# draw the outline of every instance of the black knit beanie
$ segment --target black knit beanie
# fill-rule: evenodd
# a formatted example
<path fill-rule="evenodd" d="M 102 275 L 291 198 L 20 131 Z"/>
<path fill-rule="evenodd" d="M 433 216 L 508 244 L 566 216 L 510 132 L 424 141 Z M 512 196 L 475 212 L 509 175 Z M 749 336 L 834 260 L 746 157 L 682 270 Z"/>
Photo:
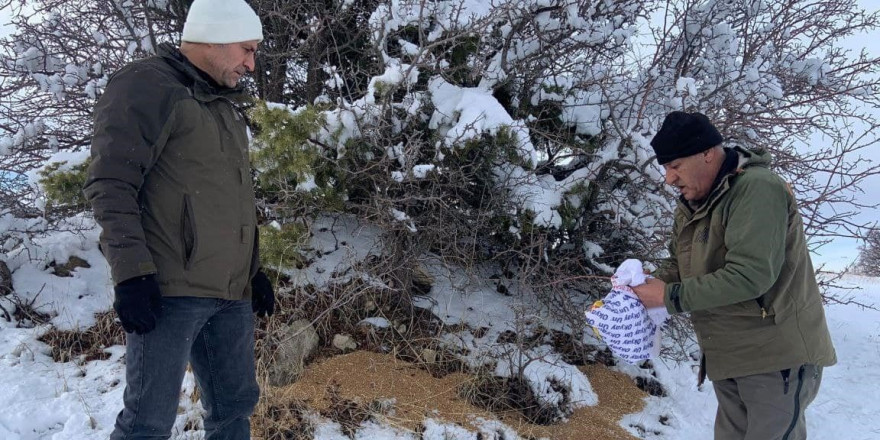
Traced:
<path fill-rule="evenodd" d="M 690 156 L 707 150 L 722 143 L 723 137 L 704 114 L 696 112 L 690 113 L 679 111 L 673 111 L 666 116 L 660 129 L 650 143 L 655 152 L 658 163 L 662 165 L 677 159 Z"/>

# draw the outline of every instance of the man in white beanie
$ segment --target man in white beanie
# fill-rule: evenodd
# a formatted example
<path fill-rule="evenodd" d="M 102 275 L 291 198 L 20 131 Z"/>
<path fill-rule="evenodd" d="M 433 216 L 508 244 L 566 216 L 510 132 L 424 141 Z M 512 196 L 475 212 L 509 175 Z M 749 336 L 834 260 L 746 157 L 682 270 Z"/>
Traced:
<path fill-rule="evenodd" d="M 274 312 L 274 291 L 259 264 L 254 190 L 250 174 L 247 127 L 237 105 L 247 99 L 238 81 L 255 66 L 255 51 L 263 36 L 259 16 L 242 0 L 195 0 L 189 10 L 179 49 L 167 43 L 160 46 L 156 56 L 134 62 L 113 75 L 96 106 L 91 166 L 84 191 L 102 228 L 101 248 L 111 268 L 115 295 L 114 308 L 127 335 L 124 408 L 119 414 L 111 439 L 169 438 L 176 417 L 182 382 L 188 363 L 192 368 L 206 413 L 204 427 L 207 439 L 250 439 L 249 418 L 259 397 L 254 358 L 254 313 L 262 317 Z"/>

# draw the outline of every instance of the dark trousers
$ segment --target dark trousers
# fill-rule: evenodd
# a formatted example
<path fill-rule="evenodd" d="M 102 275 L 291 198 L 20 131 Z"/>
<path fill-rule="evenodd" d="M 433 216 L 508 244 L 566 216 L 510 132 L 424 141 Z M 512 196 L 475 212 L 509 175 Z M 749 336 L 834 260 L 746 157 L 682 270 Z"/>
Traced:
<path fill-rule="evenodd" d="M 176 417 L 186 365 L 191 364 L 197 384 L 201 392 L 201 401 L 207 413 L 204 425 L 207 440 L 236 439 L 250 439 L 249 417 L 258 400 L 259 390 L 255 376 L 254 347 L 254 318 L 250 301 L 233 301 L 205 298 L 176 297 L 162 299 L 162 314 L 154 330 L 144 335 L 128 334 L 126 346 L 126 386 L 124 392 L 124 409 L 119 413 L 111 439 L 168 439 Z"/>
<path fill-rule="evenodd" d="M 822 368 L 808 363 L 798 368 L 717 381 L 713 383 L 718 401 L 718 410 L 715 423 L 715 440 L 803 440 L 807 439 L 804 411 L 816 396 L 821 382 Z"/>

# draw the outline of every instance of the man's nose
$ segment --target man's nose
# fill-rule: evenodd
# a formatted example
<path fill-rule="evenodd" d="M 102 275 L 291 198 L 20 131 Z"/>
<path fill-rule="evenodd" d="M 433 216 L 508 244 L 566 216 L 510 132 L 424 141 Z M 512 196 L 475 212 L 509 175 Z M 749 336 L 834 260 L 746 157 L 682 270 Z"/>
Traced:
<path fill-rule="evenodd" d="M 666 171 L 665 176 L 665 183 L 668 185 L 672 185 L 676 182 L 677 178 L 674 174 L 674 172 Z"/>
<path fill-rule="evenodd" d="M 248 54 L 243 64 L 243 65 L 249 72 L 253 72 L 255 68 L 255 58 L 254 54 L 250 53 L 252 54 Z"/>

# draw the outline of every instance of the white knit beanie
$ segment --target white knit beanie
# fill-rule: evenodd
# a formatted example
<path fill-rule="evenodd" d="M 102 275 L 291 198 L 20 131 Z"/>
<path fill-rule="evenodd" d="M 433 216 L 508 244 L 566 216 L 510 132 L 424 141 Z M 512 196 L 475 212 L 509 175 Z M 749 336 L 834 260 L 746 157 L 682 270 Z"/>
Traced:
<path fill-rule="evenodd" d="M 262 25 L 259 18 L 252 8 L 243 0 L 195 0 L 190 7 L 184 26 L 182 34 L 182 41 L 197 43 L 208 43 L 221 44 L 241 42 L 254 40 L 263 41 Z"/>

